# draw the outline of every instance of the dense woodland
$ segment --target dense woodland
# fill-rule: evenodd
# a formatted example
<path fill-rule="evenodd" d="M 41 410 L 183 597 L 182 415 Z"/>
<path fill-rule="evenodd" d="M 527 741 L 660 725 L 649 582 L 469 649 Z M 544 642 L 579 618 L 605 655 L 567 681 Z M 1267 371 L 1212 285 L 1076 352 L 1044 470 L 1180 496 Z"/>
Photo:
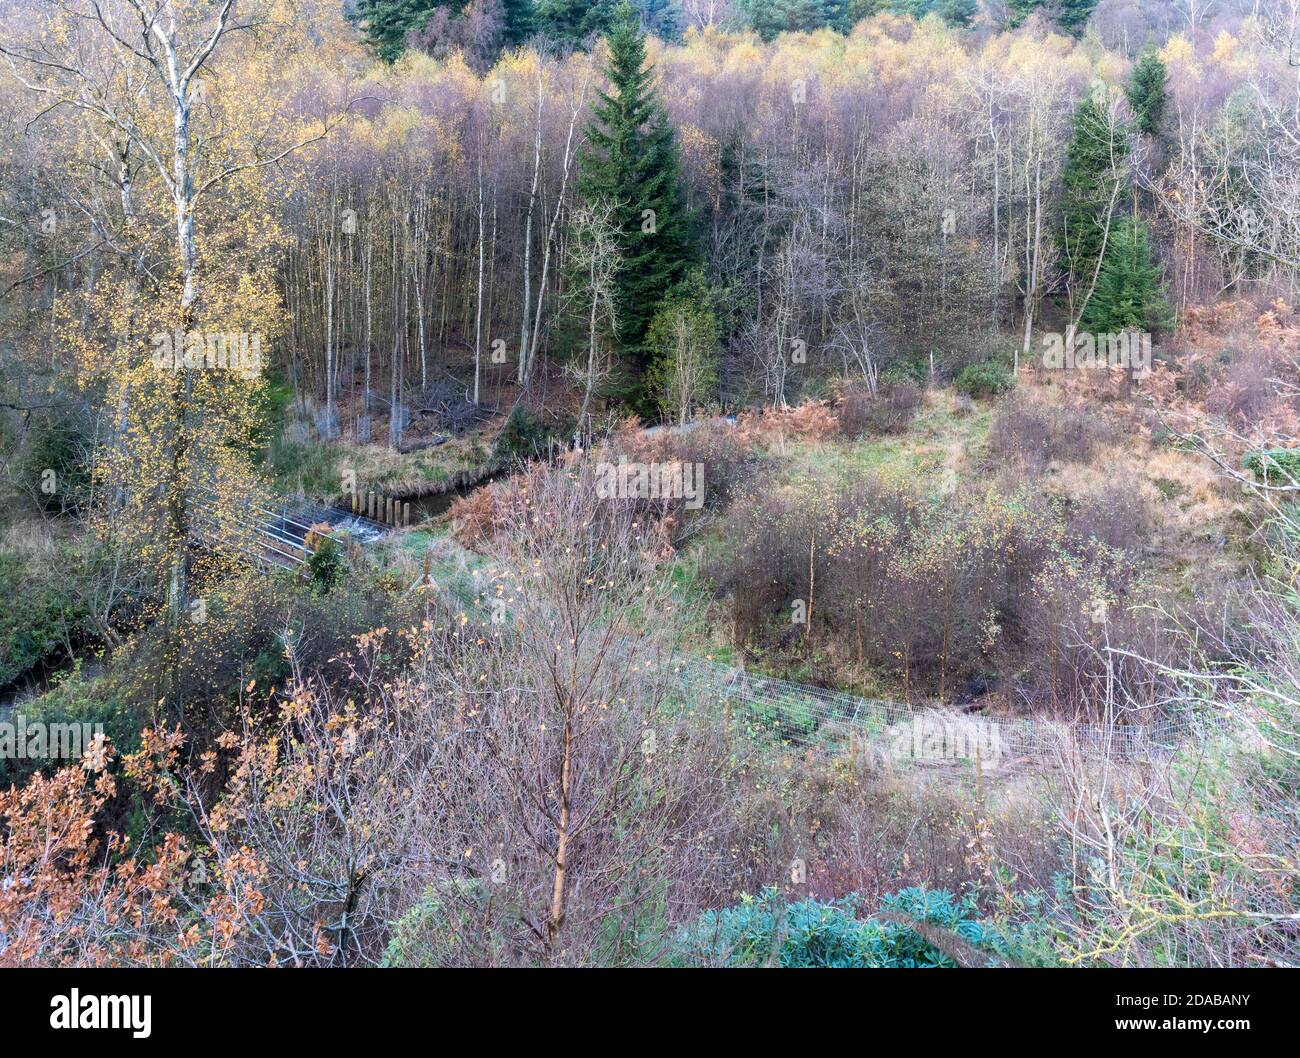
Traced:
<path fill-rule="evenodd" d="M 71 761 L 0 752 L 0 965 L 1270 965 L 1296 961 L 1300 510 L 1300 10 L 1292 0 L 264 0 L 11 0 L 0 16 L 0 718 L 93 724 L 95 743 Z M 625 466 L 700 470 L 703 496 L 606 493 L 602 473 Z M 973 753 L 898 751 L 903 723 L 1011 739 Z M 861 724 L 846 700 L 880 710 L 880 725 Z"/>

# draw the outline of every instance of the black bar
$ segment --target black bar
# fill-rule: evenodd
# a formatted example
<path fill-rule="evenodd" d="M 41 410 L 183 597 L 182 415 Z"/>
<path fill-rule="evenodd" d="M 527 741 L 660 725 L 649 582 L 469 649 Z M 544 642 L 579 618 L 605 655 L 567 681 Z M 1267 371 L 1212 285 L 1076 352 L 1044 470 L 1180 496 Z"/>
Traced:
<path fill-rule="evenodd" d="M 1182 1047 L 1198 1037 L 1220 1050 L 1254 1034 L 1291 1035 L 1297 978 L 1278 970 L 873 970 L 811 973 L 704 970 L 711 980 L 701 983 L 697 973 L 600 970 L 553 972 L 353 969 L 281 970 L 14 970 L 0 973 L 8 1044 L 95 1043 L 110 1036 L 127 1046 L 226 1045 L 322 1044 L 336 1053 L 343 1044 L 431 1037 L 449 1043 L 468 1034 L 494 1053 L 504 1044 L 545 1039 L 545 1026 L 564 1027 L 565 1038 L 583 1037 L 589 1047 L 622 1047 L 627 1036 L 697 1050 L 703 1045 L 736 1049 L 740 1040 L 769 1041 L 773 1029 L 810 1049 L 830 1045 L 829 1033 L 847 1033 L 854 1052 L 897 1046 L 918 1054 L 949 1043 L 988 1050 L 1016 1044 L 1044 1046 L 1159 1040 Z M 67 1009 L 74 987 L 82 1004 L 90 997 L 123 995 L 149 998 L 149 1037 L 136 1039 L 132 1029 L 52 1028 L 51 1017 Z"/>

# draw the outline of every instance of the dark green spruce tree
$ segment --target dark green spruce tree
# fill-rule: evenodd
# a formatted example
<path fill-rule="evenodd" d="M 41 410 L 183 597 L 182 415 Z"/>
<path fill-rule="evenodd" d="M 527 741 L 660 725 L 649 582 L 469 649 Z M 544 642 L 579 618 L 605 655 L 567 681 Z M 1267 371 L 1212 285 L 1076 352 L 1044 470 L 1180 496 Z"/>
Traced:
<path fill-rule="evenodd" d="M 859 19 L 880 13 L 910 16 L 918 21 L 933 13 L 949 24 L 962 28 L 969 27 L 979 12 L 978 0 L 850 0 L 845 21 L 850 25 Z M 834 28 L 839 29 L 838 25 L 828 22 Z"/>
<path fill-rule="evenodd" d="M 424 27 L 432 13 L 439 7 L 449 6 L 450 0 L 359 0 L 354 17 L 362 29 L 365 41 L 380 59 L 388 63 L 394 63 L 404 52 L 406 34 Z"/>
<path fill-rule="evenodd" d="M 536 24 L 533 0 L 502 0 L 503 16 L 503 38 L 506 46 L 517 46 L 529 38 L 536 31 Z"/>
<path fill-rule="evenodd" d="M 460 17 L 468 0 L 359 0 L 353 17 L 362 28 L 364 39 L 379 58 L 392 64 L 405 52 L 406 33 L 423 29 L 434 12 L 440 8 L 450 8 L 454 17 Z M 502 39 L 508 47 L 522 43 L 535 32 L 534 0 L 501 0 Z"/>
<path fill-rule="evenodd" d="M 1126 179 L 1128 144 L 1124 128 L 1112 126 L 1108 118 L 1106 105 L 1098 94 L 1092 92 L 1079 103 L 1074 113 L 1072 134 L 1062 175 L 1061 216 L 1056 239 L 1062 262 L 1072 283 L 1086 285 L 1090 283 L 1102 250 L 1112 209 L 1118 202 L 1117 185 Z"/>
<path fill-rule="evenodd" d="M 617 19 L 617 13 L 624 0 L 537 0 L 536 11 L 537 28 L 551 38 L 576 46 L 584 46 L 592 37 L 609 33 Z M 667 41 L 679 41 L 682 34 L 680 10 L 674 0 L 635 0 L 633 6 L 640 24 L 645 31 Z"/>
<path fill-rule="evenodd" d="M 947 22 L 952 25 L 962 28 L 970 27 L 979 13 L 979 6 L 976 0 L 938 0 L 933 10 Z"/>
<path fill-rule="evenodd" d="M 840 33 L 847 33 L 855 19 L 889 9 L 886 0 L 741 0 L 740 6 L 749 20 L 751 27 L 765 40 L 773 39 L 782 32 L 804 32 L 828 28 Z"/>
<path fill-rule="evenodd" d="M 585 38 L 584 21 L 591 7 L 589 0 L 536 0 L 534 7 L 534 28 L 555 41 L 576 46 L 581 45 Z"/>
<path fill-rule="evenodd" d="M 1085 329 L 1094 333 L 1117 333 L 1127 330 L 1150 332 L 1167 329 L 1172 324 L 1172 314 L 1166 298 L 1162 268 L 1153 258 L 1146 225 L 1136 218 L 1126 218 L 1114 225 L 1100 269 L 1096 288 L 1084 311 L 1081 321 Z"/>
<path fill-rule="evenodd" d="M 673 128 L 657 96 L 645 57 L 645 40 L 635 8 L 622 4 L 608 36 L 610 90 L 601 92 L 586 132 L 586 144 L 580 162 L 579 190 L 586 201 L 613 203 L 621 263 L 615 282 L 615 300 L 618 315 L 617 346 L 622 355 L 623 395 L 643 411 L 648 407 L 641 379 L 647 365 L 646 331 L 664 294 L 682 279 L 696 258 L 689 215 L 681 182 L 681 165 Z"/>
<path fill-rule="evenodd" d="M 1013 28 L 1021 25 L 1029 15 L 1042 7 L 1042 0 L 1008 0 L 1005 7 L 1007 24 Z"/>
<path fill-rule="evenodd" d="M 1040 11 L 1059 28 L 1075 36 L 1081 36 L 1087 22 L 1099 0 L 1008 0 L 1006 7 L 1007 23 L 1013 27 L 1020 26 L 1033 12 Z"/>
<path fill-rule="evenodd" d="M 1058 0 L 1052 7 L 1053 19 L 1060 28 L 1076 36 L 1082 35 L 1087 23 L 1099 0 Z"/>
<path fill-rule="evenodd" d="M 1154 47 L 1147 47 L 1142 52 L 1131 73 L 1125 92 L 1134 116 L 1134 123 L 1139 131 L 1148 135 L 1156 135 L 1159 130 L 1166 100 L 1166 69 Z"/>
<path fill-rule="evenodd" d="M 817 18 L 820 26 L 826 27 L 842 34 L 847 34 L 851 28 L 850 7 L 849 0 L 818 0 L 817 7 Z"/>
<path fill-rule="evenodd" d="M 675 0 L 640 0 L 638 6 L 642 23 L 646 31 L 666 41 L 679 42 L 682 38 L 682 22 L 680 9 Z"/>

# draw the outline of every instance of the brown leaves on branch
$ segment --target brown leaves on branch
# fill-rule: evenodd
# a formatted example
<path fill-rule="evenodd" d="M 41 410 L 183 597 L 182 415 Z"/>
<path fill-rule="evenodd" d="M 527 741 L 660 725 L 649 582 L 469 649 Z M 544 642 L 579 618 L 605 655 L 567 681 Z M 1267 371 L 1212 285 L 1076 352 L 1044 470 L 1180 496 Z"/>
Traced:
<path fill-rule="evenodd" d="M 37 773 L 24 786 L 0 791 L 0 874 L 7 882 L 0 890 L 0 966 L 61 966 L 212 964 L 222 962 L 246 925 L 245 916 L 260 911 L 263 903 L 255 883 L 264 870 L 254 853 L 242 848 L 213 868 L 216 876 L 205 897 L 192 885 L 196 872 L 207 877 L 201 860 L 183 837 L 167 832 L 152 849 L 129 854 L 123 835 L 101 833 L 96 819 L 118 789 L 110 772 L 72 765 L 48 775 Z"/>

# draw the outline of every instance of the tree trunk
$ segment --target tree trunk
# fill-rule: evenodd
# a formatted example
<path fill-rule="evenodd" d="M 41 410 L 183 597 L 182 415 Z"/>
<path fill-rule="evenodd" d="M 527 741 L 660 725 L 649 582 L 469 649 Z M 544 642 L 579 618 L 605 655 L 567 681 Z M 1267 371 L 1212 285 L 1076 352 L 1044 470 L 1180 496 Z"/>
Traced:
<path fill-rule="evenodd" d="M 539 74 L 536 133 L 534 147 L 534 167 L 525 225 L 523 255 L 523 303 L 520 350 L 517 372 L 517 383 L 522 386 L 527 382 L 530 367 L 529 360 L 531 289 L 531 247 L 533 218 L 537 200 L 540 175 L 542 108 L 543 99 L 542 86 Z"/>
<path fill-rule="evenodd" d="M 566 886 L 569 861 L 573 739 L 572 722 L 566 721 L 563 740 L 563 757 L 560 787 L 560 812 L 557 833 L 557 845 L 551 901 L 546 926 L 546 940 L 548 948 L 553 947 L 564 921 L 566 910 Z"/>

